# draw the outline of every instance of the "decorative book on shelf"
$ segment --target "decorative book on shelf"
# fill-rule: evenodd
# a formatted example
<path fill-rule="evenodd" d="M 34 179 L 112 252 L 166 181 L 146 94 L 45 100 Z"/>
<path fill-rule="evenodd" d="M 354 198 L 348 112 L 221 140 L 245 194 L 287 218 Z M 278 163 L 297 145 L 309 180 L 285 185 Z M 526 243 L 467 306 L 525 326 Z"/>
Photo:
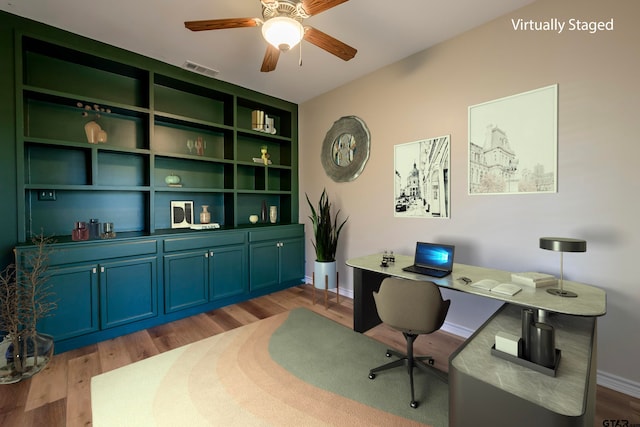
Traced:
<path fill-rule="evenodd" d="M 210 223 L 208 224 L 194 224 L 189 227 L 190 229 L 197 230 L 202 230 L 219 229 L 220 225 L 217 223 Z"/>
<path fill-rule="evenodd" d="M 558 281 L 556 277 L 552 275 L 543 273 L 531 272 L 524 272 L 520 273 L 512 273 L 511 277 L 511 281 L 517 284 L 536 288 L 540 287 L 553 286 L 557 285 Z"/>
<path fill-rule="evenodd" d="M 490 291 L 496 293 L 504 295 L 512 296 L 516 294 L 523 289 L 518 285 L 513 283 L 501 283 L 495 280 L 491 279 L 483 279 L 478 281 L 471 284 L 470 286 L 473 287 Z"/>

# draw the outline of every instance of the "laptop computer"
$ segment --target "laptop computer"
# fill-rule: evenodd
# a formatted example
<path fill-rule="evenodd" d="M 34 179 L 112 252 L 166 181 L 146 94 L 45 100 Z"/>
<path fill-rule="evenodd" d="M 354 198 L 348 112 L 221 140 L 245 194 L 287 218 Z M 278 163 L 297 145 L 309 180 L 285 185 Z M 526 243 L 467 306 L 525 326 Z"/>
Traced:
<path fill-rule="evenodd" d="M 415 251 L 414 264 L 402 269 L 406 271 L 426 275 L 439 278 L 449 275 L 452 271 L 454 255 L 454 246 L 450 245 L 438 244 L 422 242 L 417 242 Z"/>

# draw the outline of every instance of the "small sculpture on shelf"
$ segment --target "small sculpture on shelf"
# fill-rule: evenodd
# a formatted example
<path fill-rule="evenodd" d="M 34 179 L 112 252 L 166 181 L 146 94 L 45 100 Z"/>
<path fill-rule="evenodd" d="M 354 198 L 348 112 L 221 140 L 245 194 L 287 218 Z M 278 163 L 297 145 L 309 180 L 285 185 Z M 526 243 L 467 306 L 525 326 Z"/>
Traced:
<path fill-rule="evenodd" d="M 273 163 L 270 159 L 270 155 L 268 152 L 267 146 L 262 146 L 261 149 L 261 157 L 254 157 L 253 160 L 254 163 L 261 163 L 265 165 L 269 165 Z"/>
<path fill-rule="evenodd" d="M 267 146 L 262 146 L 261 149 L 261 157 L 264 164 L 264 165 L 268 165 L 269 163 L 269 158 L 270 156 L 267 151 Z"/>
<path fill-rule="evenodd" d="M 172 174 L 166 176 L 165 179 L 165 183 L 170 187 L 174 187 L 178 188 L 182 187 L 181 180 L 181 178 L 173 173 L 170 173 Z"/>

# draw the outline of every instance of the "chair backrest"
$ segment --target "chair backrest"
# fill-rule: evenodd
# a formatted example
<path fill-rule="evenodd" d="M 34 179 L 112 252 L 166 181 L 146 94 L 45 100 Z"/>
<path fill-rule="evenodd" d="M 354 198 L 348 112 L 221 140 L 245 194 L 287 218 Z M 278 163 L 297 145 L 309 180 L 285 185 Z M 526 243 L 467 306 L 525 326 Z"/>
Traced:
<path fill-rule="evenodd" d="M 438 286 L 429 281 L 416 281 L 389 277 L 382 281 L 379 291 L 373 293 L 376 304 L 378 314 L 383 323 L 403 332 L 418 334 L 427 334 L 440 329 L 446 317 L 450 304 L 450 300 L 443 300 Z"/>

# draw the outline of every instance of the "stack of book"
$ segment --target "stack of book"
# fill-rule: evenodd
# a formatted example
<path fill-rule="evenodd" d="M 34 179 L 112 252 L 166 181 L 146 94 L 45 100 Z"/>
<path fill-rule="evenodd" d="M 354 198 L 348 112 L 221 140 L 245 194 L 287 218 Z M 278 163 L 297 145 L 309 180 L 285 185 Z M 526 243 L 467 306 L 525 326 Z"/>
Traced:
<path fill-rule="evenodd" d="M 274 118 L 267 115 L 264 111 L 260 110 L 252 110 L 252 130 L 263 132 L 271 134 L 276 134 L 276 130 L 274 126 Z"/>
<path fill-rule="evenodd" d="M 554 276 L 549 274 L 533 272 L 523 272 L 521 273 L 512 273 L 511 277 L 511 281 L 518 284 L 536 288 L 541 287 L 552 286 L 557 285 L 558 279 Z"/>
<path fill-rule="evenodd" d="M 265 112 L 260 110 L 253 110 L 252 113 L 252 129 L 255 130 L 260 131 L 264 131 L 265 125 Z"/>

